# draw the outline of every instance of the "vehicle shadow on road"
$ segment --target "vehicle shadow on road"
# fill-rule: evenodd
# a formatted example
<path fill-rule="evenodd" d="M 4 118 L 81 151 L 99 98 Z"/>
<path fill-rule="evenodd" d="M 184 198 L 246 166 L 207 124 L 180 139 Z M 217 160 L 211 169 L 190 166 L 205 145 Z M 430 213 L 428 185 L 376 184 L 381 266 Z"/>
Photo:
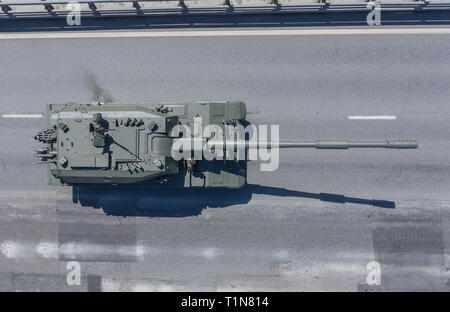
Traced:
<path fill-rule="evenodd" d="M 343 204 L 348 203 L 367 205 L 377 207 L 394 209 L 396 203 L 392 201 L 368 199 L 349 197 L 338 194 L 305 192 L 274 187 L 252 184 L 248 184 L 241 189 L 156 189 L 139 189 L 127 187 L 107 187 L 77 186 L 73 187 L 73 193 L 74 202 L 84 206 L 102 209 L 106 214 L 116 216 L 163 217 L 184 217 L 200 215 L 204 208 L 221 208 L 236 205 L 246 205 L 251 199 L 254 194 L 258 194 L 279 197 L 291 197 L 315 199 L 326 202 Z"/>

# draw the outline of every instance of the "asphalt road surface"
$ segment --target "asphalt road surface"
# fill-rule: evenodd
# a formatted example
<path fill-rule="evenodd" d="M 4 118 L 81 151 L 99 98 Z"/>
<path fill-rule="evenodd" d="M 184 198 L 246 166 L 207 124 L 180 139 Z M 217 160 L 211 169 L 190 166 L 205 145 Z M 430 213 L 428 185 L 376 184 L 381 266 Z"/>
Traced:
<path fill-rule="evenodd" d="M 190 191 L 154 193 L 143 190 L 118 192 L 85 190 L 85 206 L 72 203 L 72 188 L 46 186 L 46 169 L 32 154 L 38 145 L 32 138 L 36 131 L 45 126 L 43 118 L 26 118 L 35 116 L 1 116 L 0 126 L 0 290 L 69 290 L 73 291 L 150 290 L 347 290 L 351 291 L 404 290 L 449 290 L 450 194 L 450 38 L 448 34 L 384 35 L 255 36 L 0 40 L 0 114 L 42 114 L 47 103 L 70 102 L 90 102 L 97 99 L 119 102 L 209 100 L 242 100 L 247 103 L 249 120 L 256 124 L 279 124 L 281 139 L 417 139 L 420 145 L 418 150 L 282 150 L 279 170 L 261 173 L 258 162 L 249 164 L 248 186 L 241 191 L 209 192 Z M 71 260 L 81 264 L 81 285 L 69 286 L 65 280 L 72 265 Z M 349 119 L 349 116 L 391 116 L 387 119 Z"/>

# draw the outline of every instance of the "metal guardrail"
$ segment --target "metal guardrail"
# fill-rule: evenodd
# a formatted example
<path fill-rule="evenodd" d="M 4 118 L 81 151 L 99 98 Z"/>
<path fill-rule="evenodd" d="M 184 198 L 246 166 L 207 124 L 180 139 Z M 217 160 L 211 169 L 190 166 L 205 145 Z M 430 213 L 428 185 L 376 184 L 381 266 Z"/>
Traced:
<path fill-rule="evenodd" d="M 75 1 L 47 0 L 29 2 L 3 1 L 0 0 L 0 17 L 24 18 L 28 17 L 65 17 L 70 11 L 66 6 L 71 3 L 77 3 L 83 6 L 79 14 L 83 16 L 108 16 L 131 15 L 160 14 L 170 15 L 191 14 L 249 14 L 256 13 L 260 14 L 269 13 L 320 12 L 349 12 L 368 11 L 367 2 L 332 3 L 327 0 L 320 0 L 316 3 L 294 4 L 283 4 L 276 0 L 272 0 L 272 3 L 265 5 L 235 5 L 229 0 L 224 0 L 222 5 L 197 5 L 203 0 L 197 0 L 195 6 L 190 7 L 190 1 L 186 0 L 83 0 Z M 414 2 L 378 2 L 380 9 L 384 11 L 403 11 L 450 10 L 450 2 L 412 1 Z M 158 8 L 153 7 L 147 8 L 142 7 L 140 3 L 163 3 L 168 2 L 177 3 L 174 7 Z M 99 4 L 123 4 L 128 3 L 130 7 L 112 8 L 98 8 Z M 41 7 L 41 11 L 21 11 L 20 8 L 29 7 L 34 6 Z"/>

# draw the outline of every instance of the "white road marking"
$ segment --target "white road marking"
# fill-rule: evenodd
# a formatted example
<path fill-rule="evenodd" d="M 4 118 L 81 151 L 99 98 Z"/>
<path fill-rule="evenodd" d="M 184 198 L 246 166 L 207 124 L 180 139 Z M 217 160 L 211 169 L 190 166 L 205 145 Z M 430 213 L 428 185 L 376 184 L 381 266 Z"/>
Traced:
<path fill-rule="evenodd" d="M 68 39 L 101 38 L 122 38 L 167 37 L 210 37 L 233 36 L 279 36 L 314 35 L 368 35 L 399 34 L 450 34 L 450 28 L 377 28 L 363 27 L 365 28 L 315 29 L 245 29 L 223 30 L 179 30 L 175 31 L 157 30 L 135 31 L 85 31 L 63 32 L 8 33 L 0 33 L 0 39 Z"/>
<path fill-rule="evenodd" d="M 121 291 L 144 292 L 168 292 L 181 291 L 186 290 L 185 285 L 174 282 L 169 281 L 141 280 L 129 280 L 110 278 L 101 278 L 101 288 L 103 292 L 117 292 Z M 174 284 L 167 284 L 172 283 Z"/>
<path fill-rule="evenodd" d="M 70 258 L 75 258 L 81 255 L 87 255 L 95 257 L 98 257 L 106 255 L 129 256 L 135 256 L 139 259 L 141 259 L 147 251 L 144 246 L 138 245 L 106 245 L 77 242 L 70 242 L 62 244 L 51 242 L 41 242 L 36 245 L 32 243 L 28 242 L 0 241 L 0 253 L 9 258 L 32 258 L 36 257 L 49 258 L 57 258 L 61 255 Z"/>
<path fill-rule="evenodd" d="M 5 242 L 0 242 L 0 251 L 5 257 L 9 258 L 13 258 L 17 257 L 18 253 L 18 247 L 14 242 L 8 241 L 3 241 Z"/>
<path fill-rule="evenodd" d="M 2 114 L 1 117 L 4 118 L 41 118 L 44 116 L 41 114 Z"/>
<path fill-rule="evenodd" d="M 395 120 L 396 118 L 396 116 L 392 116 L 394 115 L 390 116 L 348 116 L 348 119 L 351 120 Z"/>

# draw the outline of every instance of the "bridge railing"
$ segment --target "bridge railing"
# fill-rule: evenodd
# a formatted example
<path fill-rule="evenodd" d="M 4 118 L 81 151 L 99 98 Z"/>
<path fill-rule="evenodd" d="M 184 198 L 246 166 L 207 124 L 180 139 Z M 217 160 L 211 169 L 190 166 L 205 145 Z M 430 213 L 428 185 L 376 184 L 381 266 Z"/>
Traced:
<path fill-rule="evenodd" d="M 72 3 L 79 3 L 81 15 L 104 16 L 131 14 L 143 15 L 148 14 L 206 14 L 210 13 L 223 14 L 279 13 L 300 12 L 336 12 L 369 11 L 373 8 L 363 1 L 344 2 L 329 0 L 318 0 L 314 2 L 307 0 L 197 0 L 83 0 L 76 1 L 60 0 L 10 0 L 0 1 L 0 17 L 29 17 L 46 15 L 52 17 L 63 17 L 73 10 L 73 6 L 67 6 Z M 417 11 L 424 10 L 450 10 L 450 2 L 436 1 L 376 1 L 379 8 L 384 11 L 389 10 L 406 11 L 413 10 Z"/>

